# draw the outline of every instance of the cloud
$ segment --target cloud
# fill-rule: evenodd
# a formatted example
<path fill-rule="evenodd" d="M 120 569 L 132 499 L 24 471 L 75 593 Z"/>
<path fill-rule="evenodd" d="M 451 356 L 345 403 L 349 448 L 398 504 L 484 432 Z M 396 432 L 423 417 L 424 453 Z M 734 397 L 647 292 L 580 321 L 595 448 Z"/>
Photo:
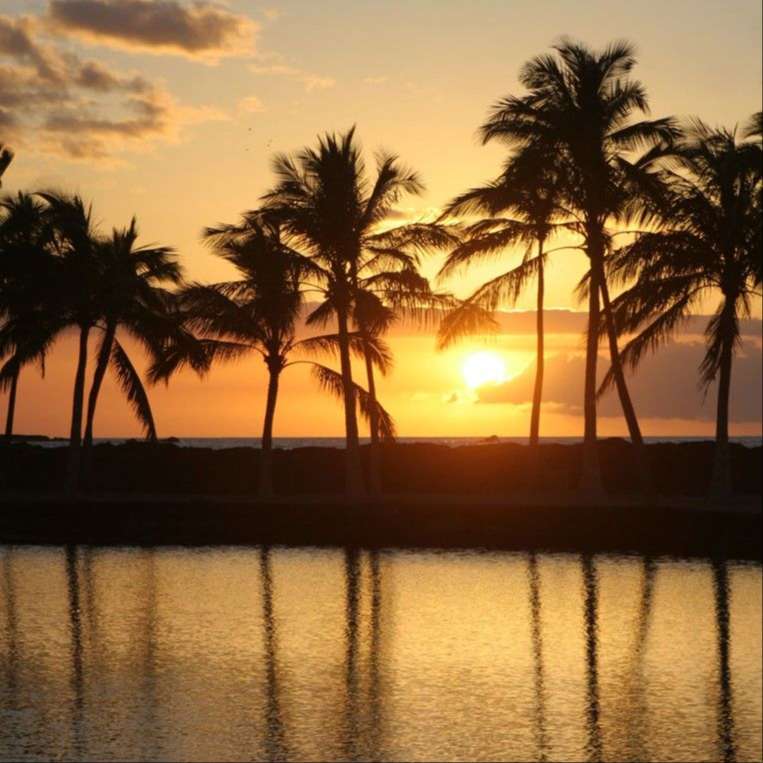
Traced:
<path fill-rule="evenodd" d="M 27 17 L 14 18 L 0 16 L 0 121 L 5 141 L 76 159 L 108 159 L 120 149 L 144 150 L 155 140 L 175 140 L 181 126 L 206 119 L 221 118 L 218 111 L 180 106 L 166 91 L 139 75 L 115 71 L 96 61 L 83 59 L 37 37 L 35 23 Z"/>
<path fill-rule="evenodd" d="M 388 80 L 388 76 L 368 76 L 363 79 L 363 84 L 374 85 L 378 85 L 385 84 Z"/>
<path fill-rule="evenodd" d="M 256 96 L 249 96 L 242 99 L 238 102 L 238 110 L 251 113 L 260 113 L 265 111 L 265 108 L 261 100 Z"/>
<path fill-rule="evenodd" d="M 333 78 L 314 74 L 299 68 L 282 64 L 272 64 L 268 65 L 252 64 L 249 68 L 251 72 L 257 75 L 261 75 L 282 76 L 300 82 L 306 91 L 322 90 L 332 88 L 337 84 Z"/>
<path fill-rule="evenodd" d="M 50 28 L 56 32 L 80 38 L 87 42 L 160 54 L 174 54 L 214 61 L 228 56 L 251 55 L 254 51 L 254 38 L 259 26 L 249 17 L 235 14 L 217 3 L 199 2 L 184 5 L 174 0 L 50 0 L 46 20 Z"/>
<path fill-rule="evenodd" d="M 698 387 L 698 369 L 706 348 L 701 342 L 674 342 L 644 359 L 636 371 L 628 375 L 629 388 L 638 414 L 644 418 L 697 420 L 713 420 L 715 415 L 716 388 L 713 384 L 706 397 Z M 731 418 L 737 422 L 759 422 L 763 416 L 760 390 L 763 380 L 761 346 L 748 340 L 735 358 L 732 375 Z M 544 378 L 544 405 L 552 403 L 559 411 L 575 415 L 581 415 L 585 361 L 582 355 L 561 354 L 546 359 Z M 519 404 L 531 401 L 535 369 L 532 363 L 523 373 L 508 382 L 479 390 L 479 403 L 506 403 Z M 599 413 L 603 416 L 620 417 L 621 411 L 616 393 L 612 389 L 600 400 Z M 608 357 L 599 358 L 599 379 L 609 367 Z"/>

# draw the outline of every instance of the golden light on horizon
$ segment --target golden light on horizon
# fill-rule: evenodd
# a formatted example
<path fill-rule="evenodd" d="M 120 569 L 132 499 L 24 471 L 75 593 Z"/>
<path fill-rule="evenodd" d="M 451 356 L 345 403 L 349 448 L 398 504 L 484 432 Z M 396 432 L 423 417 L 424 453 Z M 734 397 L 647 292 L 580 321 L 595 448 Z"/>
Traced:
<path fill-rule="evenodd" d="M 467 386 L 473 389 L 489 384 L 499 384 L 507 380 L 509 376 L 505 360 L 500 354 L 488 351 L 478 351 L 467 356 L 462 367 L 462 373 Z"/>

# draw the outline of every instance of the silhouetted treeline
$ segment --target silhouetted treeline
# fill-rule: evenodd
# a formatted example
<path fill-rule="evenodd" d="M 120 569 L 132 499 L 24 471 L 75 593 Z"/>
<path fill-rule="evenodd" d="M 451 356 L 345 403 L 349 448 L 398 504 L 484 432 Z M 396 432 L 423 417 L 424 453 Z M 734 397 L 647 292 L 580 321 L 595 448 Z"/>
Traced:
<path fill-rule="evenodd" d="M 522 491 L 565 494 L 576 489 L 583 452 L 582 444 L 544 444 L 539 446 L 545 483 L 540 489 L 531 470 L 534 455 L 531 449 L 516 443 L 456 446 L 423 443 L 395 444 L 380 446 L 381 488 L 388 493 L 494 496 Z M 261 450 L 247 447 L 216 449 L 136 442 L 121 445 L 99 444 L 93 448 L 93 488 L 103 492 L 190 495 L 251 495 L 259 492 Z M 344 454 L 339 448 L 305 447 L 286 450 L 277 449 L 272 453 L 273 491 L 278 496 L 341 493 L 344 479 Z M 711 442 L 653 443 L 644 447 L 657 495 L 701 496 L 710 488 L 714 448 Z M 66 449 L 17 444 L 5 457 L 5 486 L 12 490 L 55 491 L 67 466 Z M 631 445 L 622 439 L 600 440 L 598 450 L 605 487 L 613 495 L 629 495 L 639 490 L 639 476 L 633 468 Z M 731 445 L 733 479 L 739 493 L 761 494 L 761 448 Z M 371 447 L 361 446 L 361 466 L 365 476 L 370 468 Z"/>
<path fill-rule="evenodd" d="M 214 253 L 236 266 L 238 278 L 218 284 L 185 283 L 177 254 L 169 247 L 138 247 L 136 223 L 104 236 L 82 198 L 58 192 L 20 193 L 0 201 L 0 388 L 9 390 L 5 440 L 11 441 L 21 370 L 34 362 L 41 366 L 62 330 L 74 328 L 80 339 L 74 380 L 68 465 L 59 485 L 69 491 L 111 487 L 95 475 L 93 440 L 97 400 L 105 373 L 114 373 L 150 441 L 157 438 L 146 382 L 168 381 L 183 366 L 203 375 L 214 364 L 255 352 L 263 357 L 267 390 L 256 488 L 264 498 L 277 491 L 276 462 L 272 447 L 281 373 L 294 364 L 308 364 L 318 384 L 342 402 L 346 437 L 344 491 L 352 498 L 384 490 L 382 443 L 394 440 L 395 422 L 376 395 L 378 375 L 390 372 L 394 358 L 383 336 L 401 315 L 436 326 L 439 348 L 471 335 L 496 331 L 495 310 L 513 305 L 530 282 L 536 282 L 537 347 L 526 478 L 540 488 L 560 480 L 538 450 L 543 396 L 545 280 L 550 261 L 573 249 L 585 252 L 589 271 L 570 290 L 589 307 L 585 344 L 584 437 L 575 473 L 563 483 L 595 498 L 612 488 L 597 447 L 597 399 L 610 385 L 615 386 L 629 434 L 629 479 L 615 483 L 646 493 L 660 489 L 660 466 L 648 455 L 625 373 L 662 344 L 709 298 L 719 304 L 706 329 L 707 351 L 698 373 L 703 387 L 718 383 L 714 460 L 708 471 L 695 475 L 715 496 L 729 496 L 733 484 L 729 432 L 732 361 L 740 343 L 739 320 L 750 316 L 763 284 L 763 149 L 760 112 L 742 130 L 710 127 L 697 118 L 684 124 L 671 116 L 649 119 L 647 90 L 632 75 L 636 62 L 632 44 L 619 40 L 598 51 L 565 39 L 520 68 L 521 92 L 497 100 L 479 131 L 483 141 L 503 144 L 508 152 L 499 176 L 448 201 L 439 218 L 399 222 L 398 205 L 405 197 L 423 192 L 421 177 L 393 154 L 378 152 L 373 172 L 367 168 L 355 130 L 320 136 L 315 146 L 273 158 L 274 183 L 237 222 L 205 228 L 202 237 Z M 463 299 L 435 289 L 420 272 L 421 257 L 441 250 L 448 253 L 438 279 L 443 283 L 477 261 L 498 258 L 519 247 L 522 260 Z M 151 364 L 143 380 L 119 341 L 124 333 L 139 339 Z M 318 294 L 320 300 L 306 320 L 318 335 L 296 339 L 299 311 Z M 609 350 L 610 368 L 597 389 L 597 357 L 602 340 Z M 361 466 L 359 421 L 366 420 L 371 441 L 366 467 Z M 0 145 L 0 175 L 14 156 Z M 333 358 L 338 369 L 315 361 L 316 354 Z M 88 385 L 90 355 L 96 362 Z"/>

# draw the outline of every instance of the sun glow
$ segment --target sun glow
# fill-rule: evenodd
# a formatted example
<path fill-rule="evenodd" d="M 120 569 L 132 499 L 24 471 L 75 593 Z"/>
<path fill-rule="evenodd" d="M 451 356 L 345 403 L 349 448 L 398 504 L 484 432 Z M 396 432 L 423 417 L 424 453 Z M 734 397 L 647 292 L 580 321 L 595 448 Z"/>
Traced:
<path fill-rule="evenodd" d="M 503 358 L 497 353 L 485 351 L 479 351 L 471 354 L 466 358 L 462 367 L 462 373 L 468 387 L 474 389 L 487 384 L 500 384 L 508 379 L 506 364 Z"/>

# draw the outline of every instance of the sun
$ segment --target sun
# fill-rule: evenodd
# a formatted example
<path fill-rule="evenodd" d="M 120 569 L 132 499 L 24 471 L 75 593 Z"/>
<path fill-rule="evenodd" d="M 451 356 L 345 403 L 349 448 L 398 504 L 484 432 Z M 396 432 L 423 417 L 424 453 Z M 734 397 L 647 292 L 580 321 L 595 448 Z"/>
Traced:
<path fill-rule="evenodd" d="M 499 384 L 507 380 L 508 376 L 505 361 L 499 354 L 487 351 L 479 351 L 471 354 L 466 358 L 462 367 L 462 373 L 467 385 L 473 389 L 488 384 Z"/>

